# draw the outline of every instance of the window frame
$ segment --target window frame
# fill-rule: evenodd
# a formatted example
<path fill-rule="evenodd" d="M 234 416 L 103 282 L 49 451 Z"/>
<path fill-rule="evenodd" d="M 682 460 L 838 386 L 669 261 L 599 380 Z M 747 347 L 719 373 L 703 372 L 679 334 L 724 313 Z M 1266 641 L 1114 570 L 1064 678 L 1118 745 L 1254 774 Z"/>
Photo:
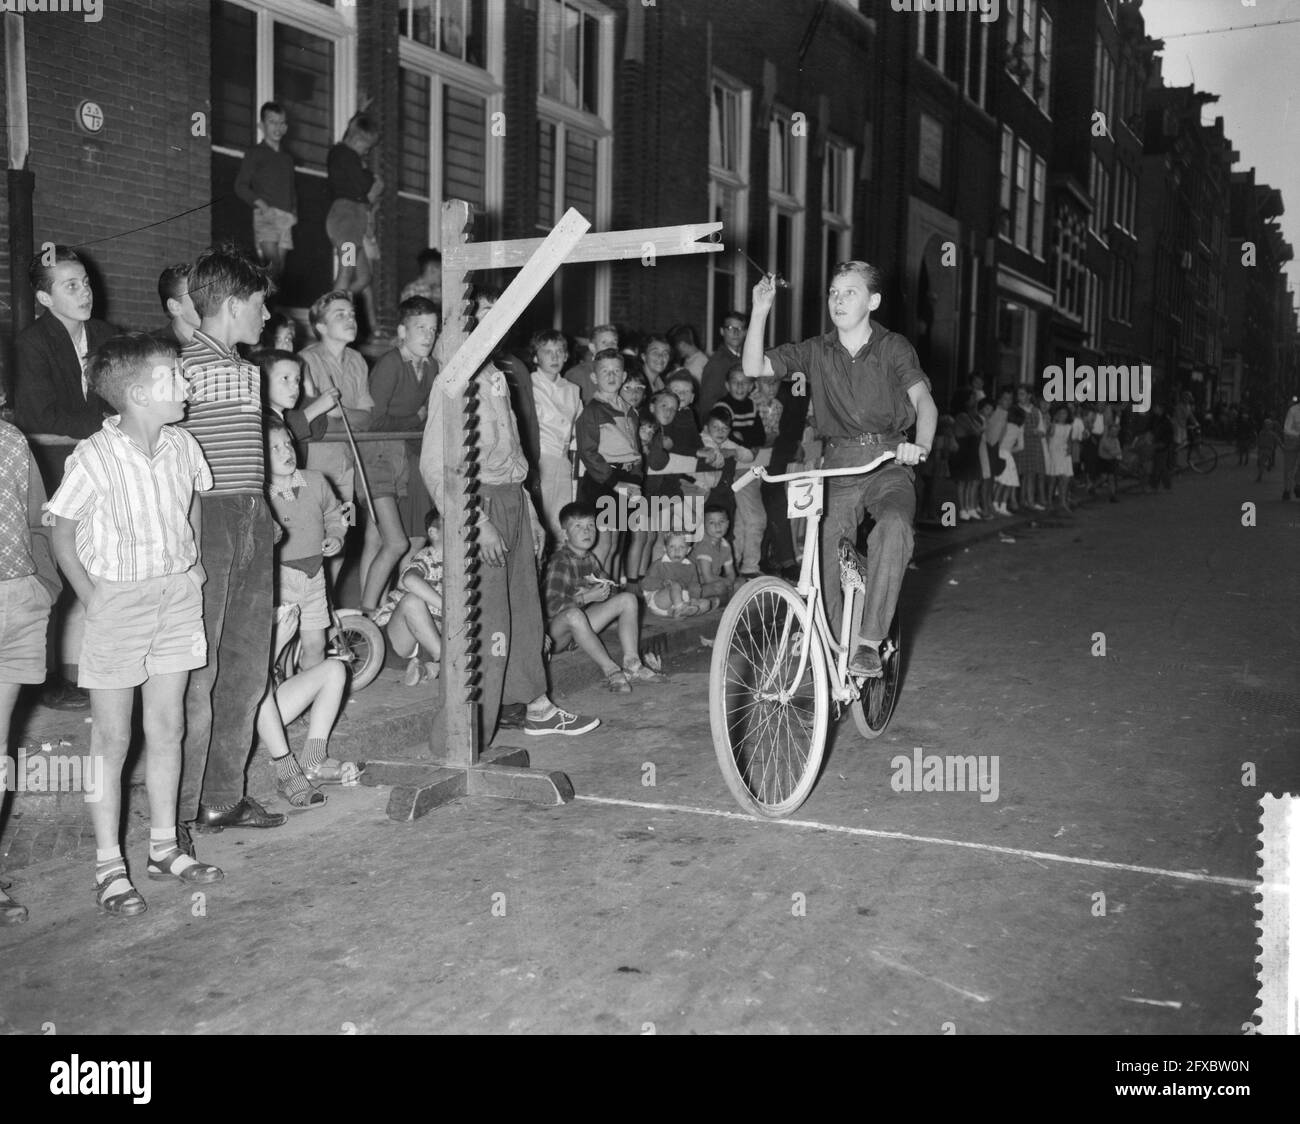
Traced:
<path fill-rule="evenodd" d="M 612 215 L 612 166 L 614 99 L 614 12 L 589 0 L 562 0 L 563 4 L 595 19 L 600 40 L 597 46 L 597 60 L 600 70 L 597 80 L 597 107 L 595 112 L 571 106 L 548 95 L 544 87 L 545 36 L 540 33 L 542 8 L 539 4 L 539 32 L 537 39 L 537 62 L 536 113 L 538 125 L 548 124 L 556 126 L 555 157 L 553 171 L 554 223 L 564 214 L 565 165 L 569 132 L 575 131 L 586 135 L 595 141 L 595 214 L 590 216 L 592 231 L 607 231 Z M 610 262 L 595 263 L 593 287 L 593 325 L 607 321 L 610 314 Z M 553 306 L 553 327 L 562 330 L 564 270 L 560 268 L 551 279 Z"/>
<path fill-rule="evenodd" d="M 715 89 L 721 89 L 726 95 L 735 97 L 737 126 L 735 169 L 714 163 L 712 137 L 710 136 L 708 213 L 711 219 L 718 209 L 722 192 L 734 192 L 735 230 L 721 230 L 722 243 L 729 248 L 711 256 L 707 277 L 705 340 L 717 339 L 713 311 L 719 303 L 716 297 L 716 286 L 720 277 L 730 276 L 732 291 L 726 304 L 734 309 L 747 305 L 745 290 L 746 272 L 739 248 L 748 242 L 753 89 L 715 68 L 709 81 L 710 130 L 712 126 Z M 718 269 L 723 260 L 731 267 L 726 270 Z M 719 129 L 724 128 L 724 122 L 719 118 Z"/>
<path fill-rule="evenodd" d="M 504 111 L 504 11 L 498 6 L 489 3 L 484 31 L 486 66 L 479 68 L 404 34 L 399 34 L 398 67 L 424 77 L 429 83 L 430 106 L 429 121 L 429 196 L 427 200 L 395 184 L 398 197 L 428 205 L 429 217 L 426 245 L 441 249 L 441 210 L 444 199 L 444 148 L 441 144 L 444 114 L 445 86 L 454 84 L 463 92 L 482 97 L 485 104 L 486 158 L 484 191 L 488 230 L 498 227 L 504 201 L 503 145 L 490 143 L 493 114 Z"/>
<path fill-rule="evenodd" d="M 784 214 L 790 221 L 789 267 L 786 278 L 789 284 L 790 338 L 795 341 L 801 337 L 807 202 L 807 178 L 809 149 L 806 120 L 802 137 L 793 134 L 793 111 L 775 106 L 769 118 L 769 144 L 774 133 L 783 133 L 789 156 L 789 169 L 792 173 L 790 191 L 775 190 L 769 182 L 767 215 L 768 219 L 767 243 L 769 272 L 777 269 L 777 235 L 780 217 Z M 776 316 L 769 316 L 767 327 L 769 346 L 776 346 Z"/>
<path fill-rule="evenodd" d="M 820 241 L 821 279 L 828 282 L 831 269 L 841 261 L 851 260 L 852 254 L 853 192 L 855 156 L 854 146 L 834 138 L 827 138 L 822 161 L 823 195 L 821 220 L 822 236 Z M 832 152 L 839 152 L 842 199 L 842 210 L 837 211 L 827 206 L 826 187 L 832 176 Z M 826 302 L 822 302 L 821 329 L 824 333 L 830 329 L 829 311 Z M 836 243 L 836 252 L 832 261 L 826 247 L 833 237 Z"/>

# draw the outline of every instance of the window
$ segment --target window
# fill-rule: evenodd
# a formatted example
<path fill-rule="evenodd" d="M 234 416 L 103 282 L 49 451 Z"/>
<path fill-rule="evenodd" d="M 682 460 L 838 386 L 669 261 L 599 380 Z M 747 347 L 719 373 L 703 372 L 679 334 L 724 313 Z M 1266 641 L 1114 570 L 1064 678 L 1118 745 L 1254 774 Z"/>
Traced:
<path fill-rule="evenodd" d="M 806 126 L 802 121 L 797 125 L 789 113 L 776 112 L 769 123 L 768 269 L 778 273 L 791 284 L 786 298 L 776 303 L 769 321 L 769 339 L 773 344 L 799 338 L 803 282 L 803 254 L 807 139 Z"/>
<path fill-rule="evenodd" d="M 988 109 L 987 77 L 989 40 L 989 24 L 981 20 L 970 25 L 969 32 L 965 40 L 965 61 L 963 87 L 966 96 L 979 107 Z"/>
<path fill-rule="evenodd" d="M 570 206 L 591 220 L 593 230 L 606 230 L 611 210 L 611 131 L 613 92 L 613 17 L 606 9 L 569 0 L 540 0 L 541 31 L 538 101 L 538 164 L 536 225 L 539 231 L 549 231 Z M 610 265 L 603 263 L 565 265 L 534 302 L 534 311 L 544 323 L 573 332 L 608 319 Z"/>
<path fill-rule="evenodd" d="M 1012 214 L 1012 173 L 1015 141 L 1013 132 L 1008 126 L 1003 126 L 1002 131 L 1000 166 L 1000 207 L 998 225 L 998 234 L 1005 238 L 1010 238 Z"/>
<path fill-rule="evenodd" d="M 704 339 L 717 339 L 716 331 L 726 310 L 745 307 L 746 266 L 738 251 L 748 240 L 749 138 L 752 94 L 748 89 L 719 74 L 712 81 L 710 107 L 710 220 L 723 223 L 721 238 L 727 249 L 709 256 L 708 287 L 708 314 Z"/>
<path fill-rule="evenodd" d="M 1090 230 L 1104 242 L 1107 237 L 1110 219 L 1110 197 L 1111 179 L 1110 172 L 1095 152 L 1090 155 L 1091 167 L 1091 178 L 1090 189 L 1093 205 L 1089 226 Z"/>
<path fill-rule="evenodd" d="M 1031 198 L 1033 210 L 1031 240 L 1030 248 L 1035 257 L 1042 259 L 1043 254 L 1045 215 L 1045 196 L 1046 164 L 1043 158 L 1035 156 L 1033 163 L 1033 172 Z"/>
<path fill-rule="evenodd" d="M 946 20 L 942 12 L 926 12 L 918 10 L 916 15 L 918 31 L 918 54 L 937 68 L 942 70 L 945 54 Z"/>
<path fill-rule="evenodd" d="M 918 176 L 922 181 L 936 188 L 943 188 L 943 155 L 944 135 L 942 123 L 937 119 L 922 112 L 919 117 Z"/>
<path fill-rule="evenodd" d="M 1029 185 L 1030 151 L 1029 147 L 1024 141 L 1018 141 L 1016 150 L 1015 177 L 1013 188 L 1013 219 L 1014 241 L 1017 246 L 1023 249 L 1028 249 L 1029 211 L 1027 198 Z"/>
<path fill-rule="evenodd" d="M 473 206 L 473 239 L 484 240 L 492 237 L 500 211 L 503 180 L 501 140 L 493 138 L 493 115 L 502 107 L 502 16 L 490 6 L 458 0 L 402 0 L 402 38 L 399 44 L 399 86 L 396 137 L 398 176 L 397 226 L 400 244 L 405 248 L 441 245 L 441 205 L 449 199 L 464 199 Z M 400 264 L 402 282 L 414 271 L 413 251 Z M 458 53 L 450 48 L 459 41 Z"/>
<path fill-rule="evenodd" d="M 1018 385 L 1022 383 L 1037 384 L 1038 376 L 1033 370 L 1035 354 L 1034 341 L 1036 333 L 1037 317 L 1036 311 L 1018 302 L 1001 298 L 998 303 L 999 376 L 994 385 L 1008 384 Z"/>
<path fill-rule="evenodd" d="M 600 66 L 601 21 L 594 15 L 565 0 L 541 0 L 542 94 L 565 105 L 590 113 L 598 113 Z"/>
<path fill-rule="evenodd" d="M 486 66 L 485 44 L 487 21 L 486 0 L 400 0 L 400 29 L 402 35 L 439 52 L 477 67 Z"/>
<path fill-rule="evenodd" d="M 1035 93 L 1038 106 L 1046 114 L 1050 114 L 1051 76 L 1053 23 L 1048 13 L 1042 11 L 1038 29 L 1037 70 L 1035 81 Z"/>
<path fill-rule="evenodd" d="M 853 213 L 853 149 L 836 141 L 828 141 L 823 159 L 822 180 L 822 220 L 823 228 L 820 277 L 825 283 L 835 265 L 852 257 L 851 236 Z M 822 330 L 829 330 L 829 315 L 823 301 Z"/>

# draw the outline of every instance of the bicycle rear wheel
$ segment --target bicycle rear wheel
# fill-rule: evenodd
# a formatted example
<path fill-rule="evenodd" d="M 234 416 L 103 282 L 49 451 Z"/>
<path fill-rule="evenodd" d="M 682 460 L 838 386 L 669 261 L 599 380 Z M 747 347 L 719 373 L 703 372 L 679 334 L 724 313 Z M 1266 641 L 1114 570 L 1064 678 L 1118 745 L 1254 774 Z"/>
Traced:
<path fill-rule="evenodd" d="M 888 726 L 897 699 L 901 674 L 901 613 L 896 611 L 891 626 L 889 635 L 881 647 L 882 677 L 864 680 L 859 698 L 849 705 L 855 724 L 861 736 L 870 739 L 878 738 Z"/>
<path fill-rule="evenodd" d="M 1213 471 L 1217 465 L 1218 457 L 1217 451 L 1214 447 L 1203 442 L 1199 442 L 1195 447 L 1188 450 L 1187 455 L 1189 467 L 1195 472 L 1203 475 Z"/>
<path fill-rule="evenodd" d="M 714 641 L 710 687 L 710 718 L 715 751 L 725 782 L 738 803 L 747 810 L 773 819 L 789 815 L 807 799 L 818 777 L 824 753 L 829 714 L 829 685 L 825 654 L 806 607 L 792 586 L 775 577 L 762 577 L 743 585 L 725 610 Z M 800 648 L 806 635 L 810 640 L 809 654 L 797 683 Z"/>
<path fill-rule="evenodd" d="M 342 660 L 349 666 L 351 689 L 357 692 L 369 685 L 378 675 L 382 669 L 386 654 L 386 642 L 382 630 L 367 617 L 357 612 L 341 611 L 339 615 L 339 627 L 334 639 L 332 657 Z"/>

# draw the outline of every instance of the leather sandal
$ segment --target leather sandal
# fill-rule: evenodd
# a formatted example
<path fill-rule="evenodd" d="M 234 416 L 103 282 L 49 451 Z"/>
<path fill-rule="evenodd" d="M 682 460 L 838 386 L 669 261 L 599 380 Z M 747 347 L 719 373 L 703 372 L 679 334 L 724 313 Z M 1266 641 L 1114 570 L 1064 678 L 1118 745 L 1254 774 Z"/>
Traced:
<path fill-rule="evenodd" d="M 361 771 L 355 762 L 326 758 L 319 767 L 312 769 L 304 768 L 304 774 L 313 785 L 326 784 L 346 784 L 359 779 Z"/>
<path fill-rule="evenodd" d="M 225 873 L 216 866 L 192 860 L 178 871 L 176 868 L 178 861 L 188 857 L 178 846 L 170 849 L 162 860 L 149 859 L 147 865 L 147 874 L 150 879 L 157 881 L 175 878 L 186 884 L 207 884 L 222 881 Z"/>
<path fill-rule="evenodd" d="M 96 882 L 95 887 L 97 904 L 101 911 L 109 915 L 127 917 L 140 915 L 147 911 L 147 903 L 132 884 L 125 870 L 111 872 L 103 882 Z M 109 890 L 123 884 L 126 888 L 110 895 Z"/>

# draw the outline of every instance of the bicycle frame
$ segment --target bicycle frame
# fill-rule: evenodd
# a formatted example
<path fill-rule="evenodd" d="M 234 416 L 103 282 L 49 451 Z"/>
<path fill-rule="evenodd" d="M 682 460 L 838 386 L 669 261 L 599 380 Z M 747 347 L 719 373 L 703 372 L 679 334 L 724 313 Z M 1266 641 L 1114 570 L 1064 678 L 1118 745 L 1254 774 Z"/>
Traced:
<path fill-rule="evenodd" d="M 794 676 L 778 692 L 785 702 L 803 680 L 815 632 L 828 668 L 833 668 L 832 697 L 839 704 L 851 703 L 861 692 L 846 672 L 851 654 L 850 631 L 856 610 L 865 599 L 844 594 L 838 643 L 832 635 L 822 600 L 820 525 L 823 512 L 816 510 L 808 514 L 801 568 L 796 590 L 803 600 L 812 626 L 801 639 L 798 664 Z M 768 474 L 762 466 L 754 466 L 732 486 L 737 491 L 755 480 L 777 483 L 804 480 L 823 480 L 829 477 L 864 475 L 895 457 L 893 450 L 887 450 L 867 465 L 838 469 L 821 469 L 782 474 Z M 778 650 L 785 650 L 790 638 L 791 618 L 786 618 Z M 759 693 L 772 692 L 775 683 L 763 683 Z"/>

